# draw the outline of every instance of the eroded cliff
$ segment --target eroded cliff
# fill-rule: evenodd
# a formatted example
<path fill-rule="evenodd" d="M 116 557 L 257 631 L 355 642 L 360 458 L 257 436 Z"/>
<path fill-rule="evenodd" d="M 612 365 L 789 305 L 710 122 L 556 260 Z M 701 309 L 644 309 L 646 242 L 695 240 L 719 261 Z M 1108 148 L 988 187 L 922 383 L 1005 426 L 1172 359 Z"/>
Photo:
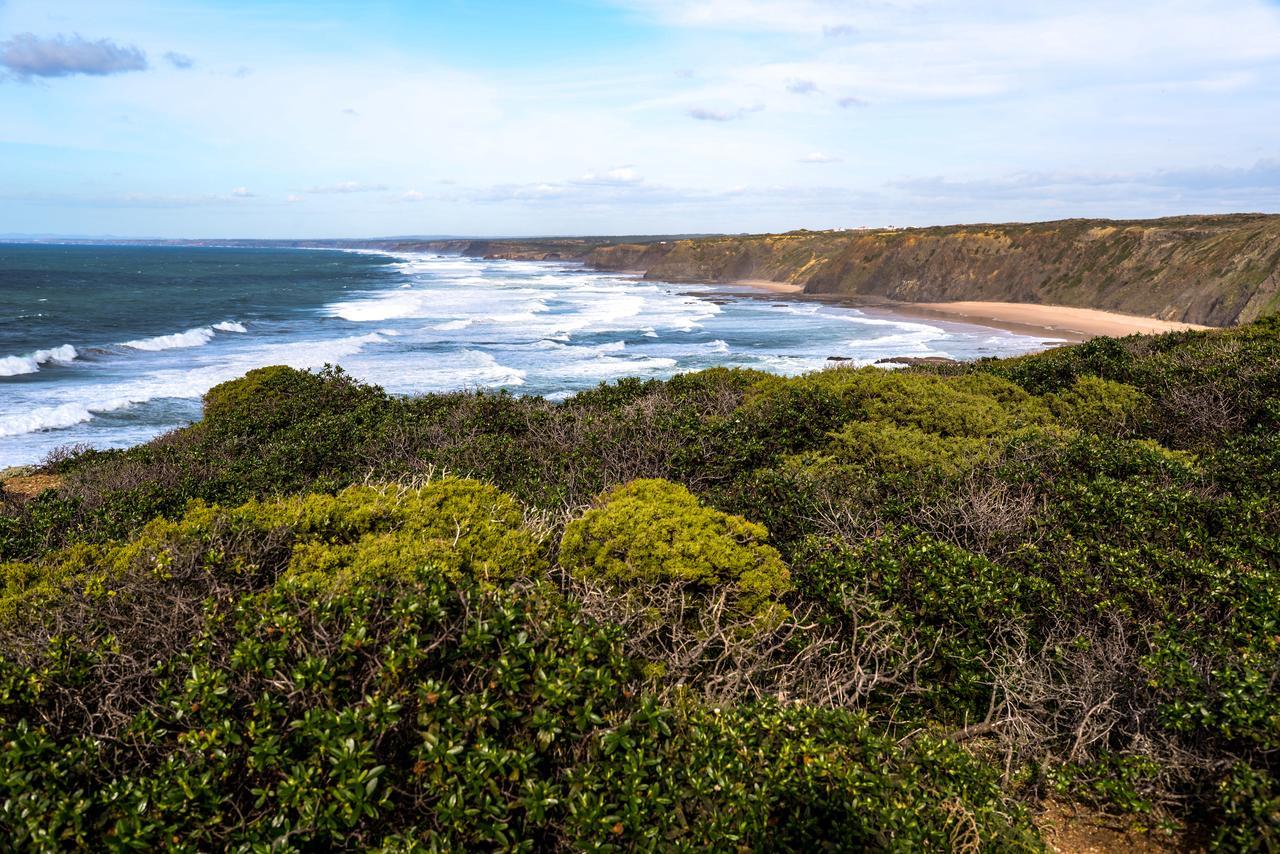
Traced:
<path fill-rule="evenodd" d="M 675 281 L 725 282 L 758 279 L 798 284 L 808 293 L 877 297 L 916 302 L 987 300 L 1080 306 L 1218 326 L 1245 322 L 1280 310 L 1280 216 L 1243 214 L 1140 221 L 1072 220 L 1030 224 L 982 225 L 891 230 L 803 231 L 774 235 L 730 236 L 597 246 L 582 257 L 588 265 L 611 270 L 643 270 L 647 278 Z"/>

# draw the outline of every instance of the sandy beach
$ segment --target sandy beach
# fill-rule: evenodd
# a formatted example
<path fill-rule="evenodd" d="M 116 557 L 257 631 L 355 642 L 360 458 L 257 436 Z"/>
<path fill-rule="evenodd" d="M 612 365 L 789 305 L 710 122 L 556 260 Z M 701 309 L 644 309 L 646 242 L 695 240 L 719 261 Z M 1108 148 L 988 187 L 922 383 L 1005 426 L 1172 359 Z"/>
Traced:
<path fill-rule="evenodd" d="M 804 290 L 803 286 L 790 283 L 756 279 L 750 279 L 746 280 L 741 280 L 735 284 L 748 286 L 781 294 L 802 294 Z"/>
<path fill-rule="evenodd" d="M 1211 327 L 1084 308 L 1037 304 L 971 301 L 911 304 L 917 309 L 966 319 L 972 322 L 991 321 L 1000 324 L 1015 324 L 1062 333 L 1075 333 L 1071 337 L 1121 336 L 1133 334 L 1154 334 L 1195 329 L 1202 330 Z"/>
<path fill-rule="evenodd" d="M 987 301 L 966 301 L 923 303 L 912 303 L 867 297 L 826 294 L 805 294 L 801 285 L 757 279 L 745 279 L 734 282 L 734 286 L 794 297 L 850 305 L 873 315 L 930 317 L 960 321 L 1033 336 L 1041 335 L 1056 342 L 1078 342 L 1101 336 L 1119 337 L 1134 334 L 1156 334 L 1175 331 L 1209 329 L 1213 327 L 1100 310 L 1056 305 Z"/>

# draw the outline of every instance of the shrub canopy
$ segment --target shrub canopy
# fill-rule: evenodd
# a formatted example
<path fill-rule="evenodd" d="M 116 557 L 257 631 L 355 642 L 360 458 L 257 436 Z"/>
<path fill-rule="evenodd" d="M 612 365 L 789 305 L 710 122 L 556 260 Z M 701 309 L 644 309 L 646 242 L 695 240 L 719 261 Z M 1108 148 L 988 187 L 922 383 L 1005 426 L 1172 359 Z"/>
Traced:
<path fill-rule="evenodd" d="M 765 543 L 769 533 L 761 526 L 705 506 L 685 487 L 661 479 L 636 480 L 602 495 L 598 505 L 567 525 L 561 542 L 560 561 L 567 570 L 589 579 L 602 579 L 624 587 L 671 580 L 706 588 L 731 586 L 747 610 L 764 610 L 790 588 L 789 571 L 777 551 Z"/>

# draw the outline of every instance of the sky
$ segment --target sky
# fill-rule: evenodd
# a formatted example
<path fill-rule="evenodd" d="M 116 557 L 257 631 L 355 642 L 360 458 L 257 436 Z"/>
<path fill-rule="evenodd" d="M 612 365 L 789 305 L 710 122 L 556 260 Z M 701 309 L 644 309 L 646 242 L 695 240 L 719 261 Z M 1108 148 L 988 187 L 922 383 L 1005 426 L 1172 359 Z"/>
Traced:
<path fill-rule="evenodd" d="M 367 0 L 0 0 L 0 235 L 268 238 L 704 233 L 1256 211 L 1280 212 L 1280 3 L 1275 0 L 1072 0 Z"/>

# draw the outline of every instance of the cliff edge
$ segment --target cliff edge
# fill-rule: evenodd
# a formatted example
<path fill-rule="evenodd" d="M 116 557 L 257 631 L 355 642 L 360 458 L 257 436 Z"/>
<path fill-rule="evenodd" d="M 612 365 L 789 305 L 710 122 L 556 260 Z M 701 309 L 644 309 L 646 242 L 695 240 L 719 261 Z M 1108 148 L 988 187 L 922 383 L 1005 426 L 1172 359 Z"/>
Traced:
<path fill-rule="evenodd" d="M 646 278 L 670 281 L 727 282 L 755 279 L 802 285 L 805 293 L 876 297 L 911 302 L 974 300 L 1051 304 L 1092 308 L 1216 326 L 1244 323 L 1280 310 L 1280 215 L 1239 214 L 1172 218 L 1142 221 L 1070 220 L 1043 223 L 953 226 L 928 228 L 790 232 L 785 234 L 711 237 L 595 246 L 580 259 L 598 269 L 644 271 Z"/>

